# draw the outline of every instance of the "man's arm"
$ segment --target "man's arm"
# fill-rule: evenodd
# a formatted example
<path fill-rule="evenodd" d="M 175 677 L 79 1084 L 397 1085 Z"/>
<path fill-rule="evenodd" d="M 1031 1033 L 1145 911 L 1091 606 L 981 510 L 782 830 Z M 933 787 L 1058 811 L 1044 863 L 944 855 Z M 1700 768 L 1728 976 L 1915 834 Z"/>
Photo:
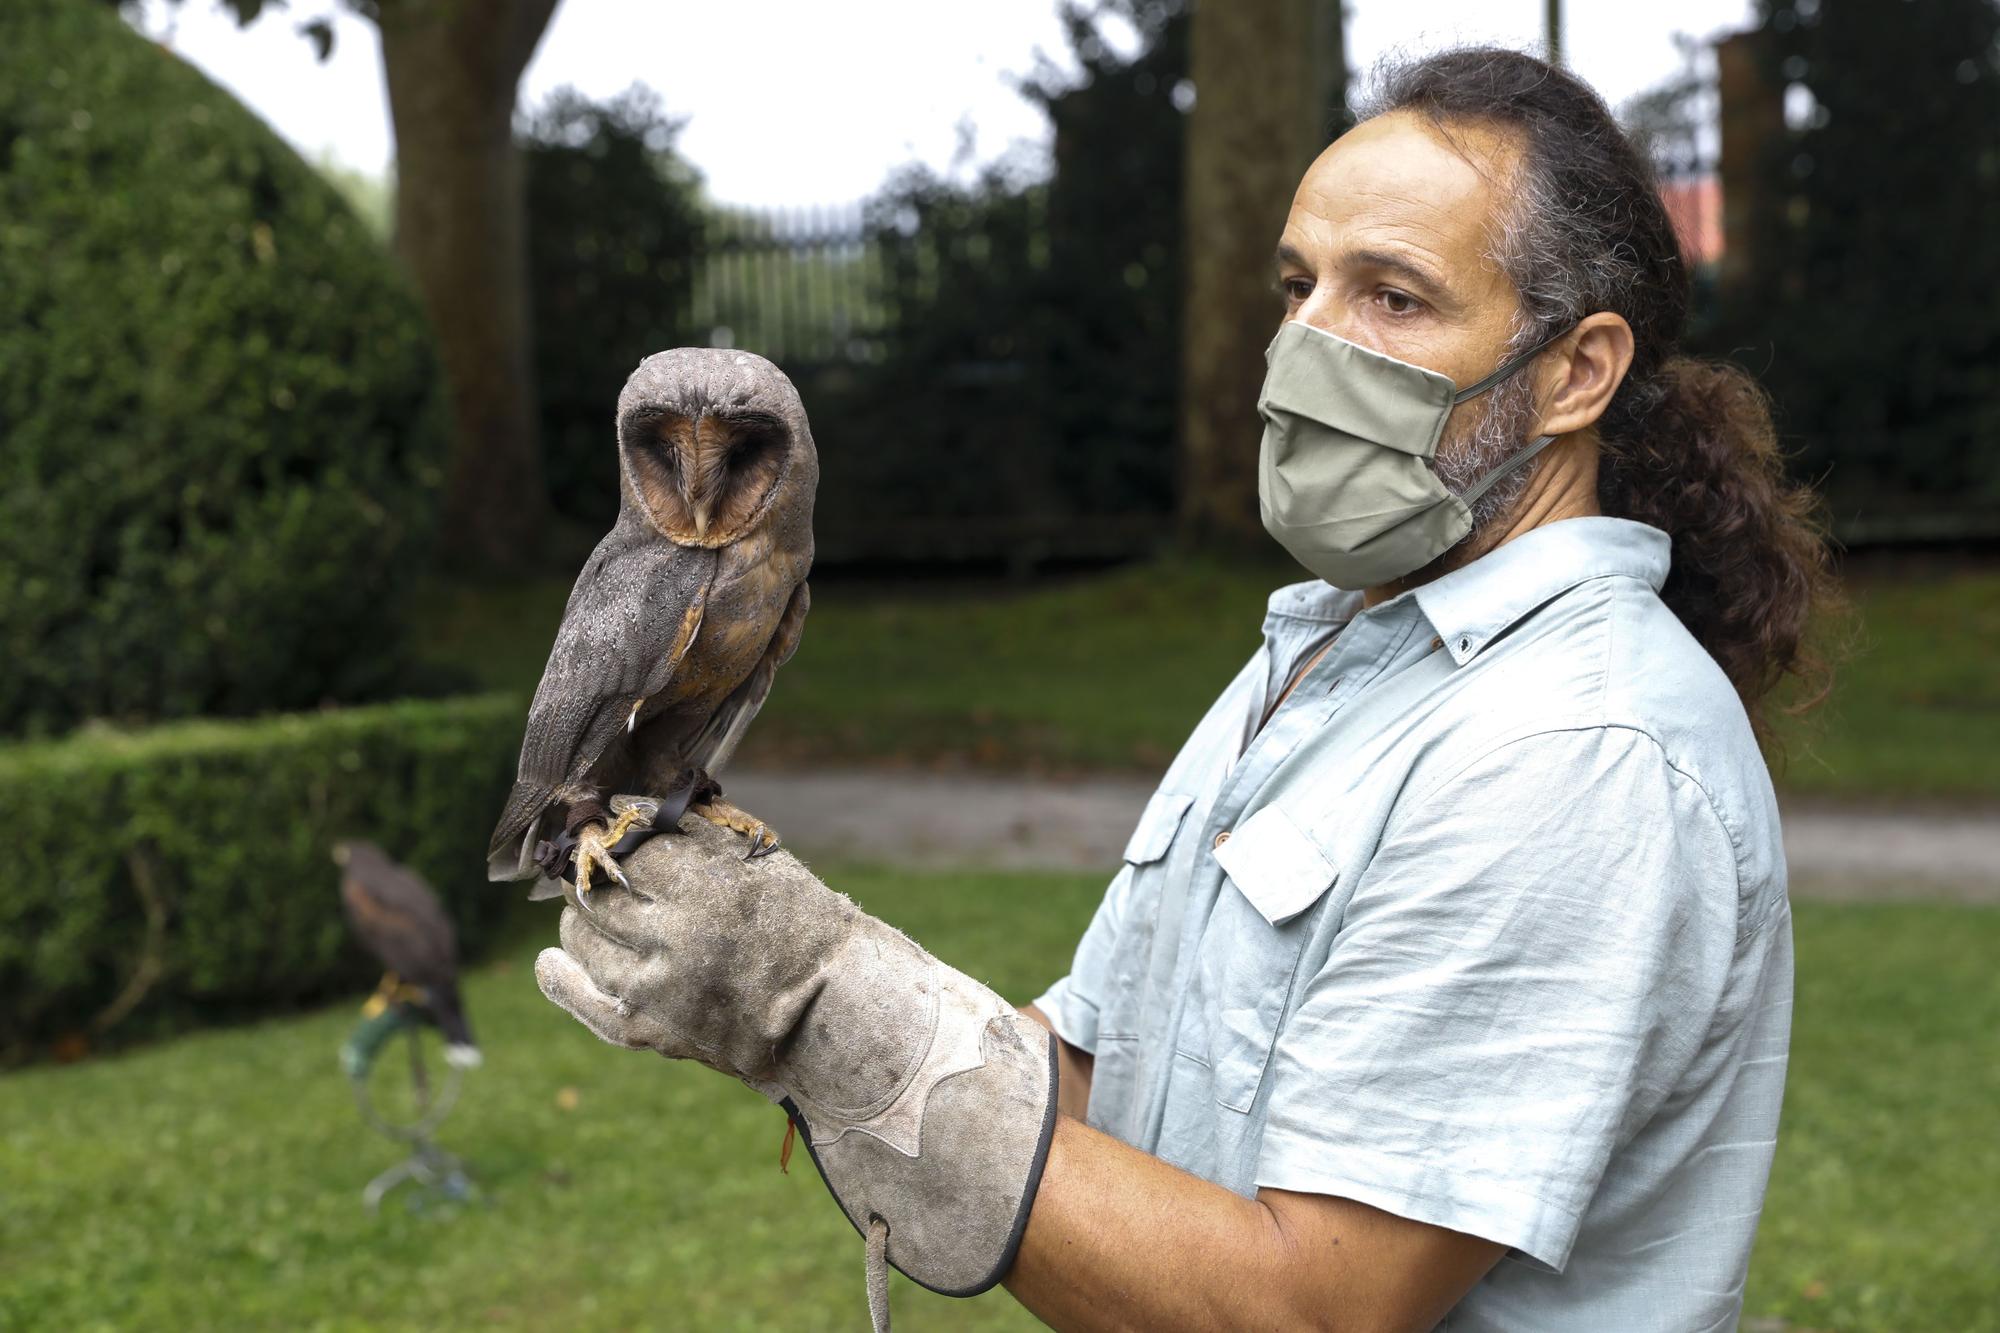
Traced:
<path fill-rule="evenodd" d="M 1020 1012 L 1047 1030 L 1058 1045 L 1059 1082 L 1058 1087 L 1058 1108 L 1061 1114 L 1074 1117 L 1079 1121 L 1085 1120 L 1089 1099 L 1094 1062 L 1094 1053 L 1079 1049 L 1061 1038 L 1044 1012 L 1032 1003 L 1018 1008 Z"/>
<path fill-rule="evenodd" d="M 1267 1189 L 1248 1200 L 1121 1143 L 1064 1114 L 1057 1128 L 1023 1243 L 1004 1285 L 1023 1304 L 1055 1329 L 1198 1328 L 1421 1330 L 1432 1328 L 1501 1257 L 1505 1247 L 1480 1238 L 1413 1221 L 1350 1200 Z"/>

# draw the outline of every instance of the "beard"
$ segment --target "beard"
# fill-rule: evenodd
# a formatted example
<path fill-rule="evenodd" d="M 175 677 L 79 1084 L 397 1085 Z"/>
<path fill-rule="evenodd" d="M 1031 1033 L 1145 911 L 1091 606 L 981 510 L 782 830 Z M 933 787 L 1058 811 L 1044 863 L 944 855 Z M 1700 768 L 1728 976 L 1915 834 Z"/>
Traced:
<path fill-rule="evenodd" d="M 1433 467 L 1444 486 L 1453 494 L 1462 497 L 1493 469 L 1505 463 L 1527 445 L 1537 416 L 1532 380 L 1522 373 L 1492 388 L 1461 421 L 1456 412 L 1436 450 Z M 1542 460 L 1539 455 L 1491 487 L 1470 505 L 1471 530 L 1460 544 L 1474 540 L 1492 523 L 1508 513 L 1525 492 Z"/>

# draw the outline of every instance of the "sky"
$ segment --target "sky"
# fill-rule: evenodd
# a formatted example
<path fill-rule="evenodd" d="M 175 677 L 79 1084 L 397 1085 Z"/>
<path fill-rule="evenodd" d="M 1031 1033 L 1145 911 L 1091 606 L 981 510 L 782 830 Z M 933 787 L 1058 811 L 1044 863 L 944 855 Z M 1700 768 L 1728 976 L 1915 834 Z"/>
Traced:
<path fill-rule="evenodd" d="M 1055 0 L 847 0 L 562 0 L 521 82 L 521 106 L 532 108 L 564 84 L 601 98 L 641 82 L 659 91 L 670 113 L 688 119 L 678 148 L 703 172 L 714 200 L 754 206 L 846 203 L 867 196 L 896 167 L 913 160 L 966 173 L 1022 144 L 1047 146 L 1046 118 L 1014 91 L 1012 80 L 1035 68 L 1038 52 L 1063 68 L 1071 67 Z M 214 0 L 145 0 L 134 22 L 247 102 L 306 156 L 379 175 L 395 154 L 375 29 L 329 0 L 292 0 L 243 31 Z M 1676 33 L 1703 39 L 1747 25 L 1753 0 L 1570 0 L 1566 7 L 1567 60 L 1615 106 L 1683 69 Z M 1538 50 L 1544 0 L 1347 0 L 1349 64 L 1363 73 L 1384 53 L 1423 51 L 1476 40 Z M 334 54 L 322 64 L 295 28 L 305 19 L 331 15 L 337 28 Z"/>

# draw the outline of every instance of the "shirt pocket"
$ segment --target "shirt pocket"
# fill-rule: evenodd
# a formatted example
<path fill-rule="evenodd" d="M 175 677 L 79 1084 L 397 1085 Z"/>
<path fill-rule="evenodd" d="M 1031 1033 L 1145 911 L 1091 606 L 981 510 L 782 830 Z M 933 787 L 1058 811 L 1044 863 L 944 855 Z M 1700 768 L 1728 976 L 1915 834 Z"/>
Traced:
<path fill-rule="evenodd" d="M 1278 807 L 1268 806 L 1252 815 L 1214 853 L 1230 884 L 1219 894 L 1200 969 L 1212 1016 L 1209 1053 L 1217 1100 L 1227 1108 L 1248 1113 L 1257 1097 L 1280 1028 L 1310 928 L 1307 911 L 1326 897 L 1338 874 L 1319 846 Z"/>
<path fill-rule="evenodd" d="M 1140 1032 L 1146 998 L 1145 980 L 1154 949 L 1164 877 L 1164 866 L 1194 799 L 1190 794 L 1161 791 L 1150 798 L 1123 853 L 1129 879 L 1100 1009 L 1098 1035 L 1100 1042 L 1135 1039 Z"/>
<path fill-rule="evenodd" d="M 1269 926 L 1279 926 L 1303 913 L 1328 891 L 1338 874 L 1315 841 L 1297 827 L 1281 807 L 1272 805 L 1257 811 L 1214 851 L 1218 863 L 1238 890 Z"/>
<path fill-rule="evenodd" d="M 1123 852 L 1124 861 L 1137 867 L 1157 862 L 1166 855 L 1193 800 L 1190 794 L 1159 791 L 1150 798 Z"/>

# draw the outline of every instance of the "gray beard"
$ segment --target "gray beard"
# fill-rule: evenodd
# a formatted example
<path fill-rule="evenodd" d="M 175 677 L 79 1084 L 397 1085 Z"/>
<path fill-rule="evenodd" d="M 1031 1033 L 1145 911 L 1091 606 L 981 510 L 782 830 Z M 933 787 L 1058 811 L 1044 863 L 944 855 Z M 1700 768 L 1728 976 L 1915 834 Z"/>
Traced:
<path fill-rule="evenodd" d="M 1502 465 L 1527 445 L 1536 416 L 1532 382 L 1525 371 L 1499 384 L 1473 405 L 1476 414 L 1468 422 L 1451 421 L 1438 447 L 1432 466 L 1447 490 L 1461 497 L 1494 468 Z M 1469 541 L 1510 510 L 1526 491 L 1543 458 L 1538 456 L 1490 488 L 1470 506 L 1472 529 L 1464 540 Z"/>

